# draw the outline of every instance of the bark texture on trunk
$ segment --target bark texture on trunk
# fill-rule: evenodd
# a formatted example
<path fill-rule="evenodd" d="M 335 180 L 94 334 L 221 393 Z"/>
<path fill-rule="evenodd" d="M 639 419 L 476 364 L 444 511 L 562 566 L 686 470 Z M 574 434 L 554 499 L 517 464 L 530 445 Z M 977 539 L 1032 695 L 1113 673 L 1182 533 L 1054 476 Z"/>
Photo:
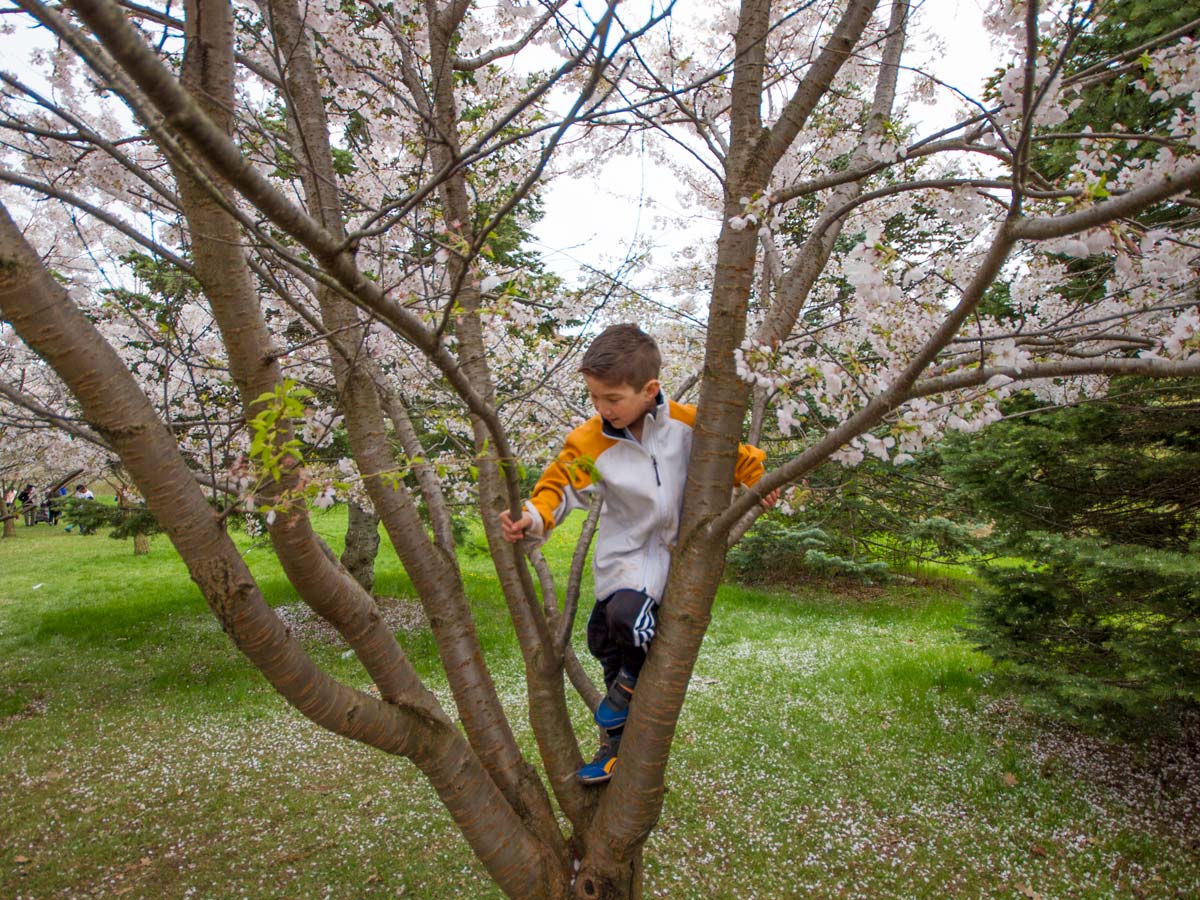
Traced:
<path fill-rule="evenodd" d="M 199 180 L 184 159 L 171 159 L 192 241 L 195 274 L 202 286 L 220 330 L 247 421 L 259 411 L 258 396 L 272 393 L 283 380 L 245 254 L 243 232 L 222 201 L 228 187 L 215 175 Z M 293 496 L 298 479 L 294 460 L 285 463 L 282 479 L 265 482 L 257 498 L 259 505 L 274 505 L 278 512 L 268 530 L 277 555 L 292 585 L 308 605 L 340 631 L 387 700 L 424 689 L 369 595 L 328 554 L 312 528 L 303 501 Z M 228 3 L 190 0 L 185 5 L 185 50 L 180 82 L 204 115 L 225 133 L 231 132 L 234 100 L 233 19 Z M 280 428 L 279 444 L 291 439 L 290 428 Z"/>
<path fill-rule="evenodd" d="M 508 798 L 490 816 L 511 815 L 514 809 L 531 818 L 521 787 L 504 778 L 506 755 L 510 771 L 522 762 L 485 669 L 466 611 L 465 595 L 451 561 L 430 548 L 413 504 L 404 490 L 388 490 L 375 478 L 373 497 L 376 507 L 393 510 L 391 533 L 409 572 L 424 596 L 443 657 L 467 731 L 480 755 L 457 763 L 460 781 L 455 806 L 473 822 L 484 817 L 476 804 L 495 804 L 493 778 Z M 285 467 L 284 479 L 266 486 L 260 502 L 274 503 L 280 511 L 270 529 L 273 544 L 289 578 L 310 605 L 340 629 L 378 685 L 382 696 L 393 703 L 417 694 L 435 707 L 367 593 L 334 561 L 330 561 L 312 529 L 302 503 L 290 499 L 296 476 Z M 258 396 L 272 390 L 281 378 L 244 255 L 241 230 L 211 189 L 220 180 L 196 181 L 184 166 L 175 167 L 195 246 L 196 268 L 222 330 L 249 419 Z M 382 473 L 394 468 L 374 387 L 365 371 L 352 365 L 359 328 L 354 310 L 327 291 L 319 297 L 327 329 L 343 329 L 343 339 L 331 352 L 356 457 L 366 470 Z M 231 23 L 228 5 L 201 1 L 188 3 L 188 43 L 182 80 L 202 111 L 227 133 L 232 102 Z M 530 869 L 519 881 L 522 891 L 530 890 L 529 877 L 549 885 L 560 879 L 559 867 L 541 862 L 547 848 L 528 844 L 530 834 L 519 828 L 505 846 L 522 849 L 520 856 L 498 855 L 495 845 L 468 838 L 489 869 L 504 871 L 499 882 L 509 891 L 516 871 Z M 340 219 L 328 209 L 337 204 L 333 174 L 318 172 L 322 147 L 317 143 L 304 157 L 308 199 L 333 234 L 341 233 Z M 301 103 L 315 92 L 315 72 L 302 84 L 288 82 Z M 298 36 L 285 53 L 288 76 L 298 73 L 297 48 L 305 46 Z M 494 747 L 497 721 L 503 723 L 499 745 Z M 462 757 L 463 748 L 454 748 L 445 758 Z M 456 616 L 454 604 L 446 603 L 447 595 L 458 597 Z M 479 765 L 481 759 L 493 775 L 485 775 Z M 542 820 L 553 821 L 547 804 Z M 483 720 L 475 711 L 492 709 Z M 470 780 L 484 778 L 473 790 Z"/>
<path fill-rule="evenodd" d="M 554 796 L 575 829 L 585 825 L 595 806 L 594 792 L 585 791 L 573 775 L 584 762 L 571 723 L 563 677 L 565 658 L 555 650 L 546 616 L 537 601 L 533 581 L 521 550 L 502 539 L 498 517 L 501 510 L 518 508 L 521 501 L 515 466 L 505 464 L 507 437 L 477 416 L 472 421 L 478 464 L 479 507 L 484 530 L 524 660 L 529 703 L 529 717 Z M 431 85 L 427 95 L 423 94 L 428 125 L 426 134 L 435 168 L 451 172 L 461 156 L 457 103 L 454 92 L 453 43 L 467 5 L 461 3 L 442 8 L 431 0 L 425 2 L 429 31 Z M 480 294 L 466 260 L 454 253 L 447 264 L 454 293 L 447 301 L 456 312 L 450 324 L 458 341 L 459 363 L 476 393 L 491 407 L 495 398 L 479 314 Z M 439 190 L 447 221 L 453 223 L 466 243 L 473 245 L 480 239 L 471 225 L 478 218 L 472 206 L 465 172 L 459 168 L 441 183 Z"/>
<path fill-rule="evenodd" d="M 371 510 L 367 510 L 351 500 L 347 505 L 348 509 L 348 522 L 343 553 L 340 559 L 341 564 L 367 593 L 373 592 L 375 576 L 375 562 L 380 544 L 379 528 L 380 518 Z"/>
<path fill-rule="evenodd" d="M 5 500 L 3 496 L 0 496 L 0 516 L 3 520 L 3 529 L 2 538 L 16 537 L 16 520 L 17 514 L 15 504 L 11 505 Z"/>
<path fill-rule="evenodd" d="M 764 320 L 755 336 L 757 341 L 773 344 L 783 341 L 791 334 L 818 278 L 825 268 L 849 213 L 828 221 L 821 217 L 815 231 L 794 254 L 794 263 L 781 281 Z M 883 134 L 892 114 L 900 62 L 904 47 L 909 9 L 909 0 L 894 0 L 891 6 L 889 27 L 870 113 L 861 139 L 851 155 L 849 169 L 864 168 L 870 163 L 869 142 Z M 864 192 L 862 179 L 835 188 L 823 205 L 826 210 L 837 210 Z"/>

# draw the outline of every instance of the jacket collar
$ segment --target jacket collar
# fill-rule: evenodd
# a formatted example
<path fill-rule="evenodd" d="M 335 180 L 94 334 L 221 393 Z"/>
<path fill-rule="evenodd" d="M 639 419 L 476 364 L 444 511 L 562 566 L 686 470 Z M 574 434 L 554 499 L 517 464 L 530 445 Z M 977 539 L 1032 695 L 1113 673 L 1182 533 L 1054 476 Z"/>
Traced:
<path fill-rule="evenodd" d="M 665 419 L 668 414 L 669 403 L 661 388 L 657 395 L 655 403 L 645 414 L 657 423 Z M 626 428 L 617 429 L 601 416 L 603 434 L 608 437 L 619 440 L 637 441 Z"/>

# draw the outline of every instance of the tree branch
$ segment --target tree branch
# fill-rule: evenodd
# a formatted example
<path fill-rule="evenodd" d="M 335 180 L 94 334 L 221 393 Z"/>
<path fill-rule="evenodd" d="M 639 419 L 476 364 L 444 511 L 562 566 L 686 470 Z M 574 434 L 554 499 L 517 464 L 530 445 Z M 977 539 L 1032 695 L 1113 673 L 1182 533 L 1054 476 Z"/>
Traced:
<path fill-rule="evenodd" d="M 1003 227 L 994 238 L 986 255 L 957 304 L 930 338 L 888 388 L 868 401 L 860 410 L 847 418 L 814 445 L 778 468 L 765 474 L 762 479 L 707 525 L 708 534 L 724 536 L 750 508 L 773 490 L 782 487 L 808 473 L 849 441 L 872 427 L 907 398 L 912 385 L 961 328 L 963 323 L 982 299 L 985 292 L 998 274 L 1014 243 L 1014 239 Z"/>
<path fill-rule="evenodd" d="M 870 20 L 877 5 L 877 0 L 850 0 L 846 10 L 834 31 L 767 135 L 766 143 L 757 162 L 760 171 L 771 172 L 791 146 L 814 108 L 850 55 Z"/>
<path fill-rule="evenodd" d="M 510 43 L 484 52 L 474 57 L 467 58 L 455 55 L 453 59 L 453 68 L 458 71 L 474 71 L 503 57 L 511 55 L 523 49 L 569 0 L 554 0 L 547 10 L 522 36 Z"/>
<path fill-rule="evenodd" d="M 1104 358 L 1076 359 L 1042 363 L 1033 363 L 1022 367 L 1000 366 L 983 367 L 917 381 L 905 399 L 914 399 L 985 384 L 995 376 L 1007 376 L 1015 382 L 1026 382 L 1045 379 L 1099 375 L 1115 376 L 1132 375 L 1159 378 L 1200 376 L 1200 354 L 1190 359 L 1176 361 L 1153 357 L 1147 358 Z"/>
<path fill-rule="evenodd" d="M 320 261 L 325 270 L 361 305 L 370 310 L 423 351 L 439 369 L 476 416 L 487 425 L 501 455 L 511 456 L 511 450 L 495 412 L 479 395 L 446 348 L 425 327 L 420 318 L 390 298 L 359 270 L 343 243 L 334 239 L 320 224 L 290 202 L 242 156 L 238 147 L 214 126 L 137 35 L 111 0 L 75 0 L 74 7 L 109 51 L 157 108 L 163 119 L 184 136 L 201 155 L 276 225 L 293 236 Z M 35 0 L 16 0 L 21 7 L 34 12 L 44 7 Z"/>
<path fill-rule="evenodd" d="M 46 182 L 36 180 L 7 169 L 0 168 L 0 181 L 24 188 L 46 197 L 57 199 L 87 214 L 133 240 L 151 253 L 164 259 L 183 272 L 194 275 L 192 264 L 162 245 L 149 238 L 116 216 L 72 193 Z"/>
<path fill-rule="evenodd" d="M 1013 238 L 1025 240 L 1047 240 L 1086 230 L 1116 219 L 1130 217 L 1159 202 L 1169 199 L 1174 195 L 1200 187 L 1200 162 L 1194 162 L 1175 173 L 1166 175 L 1161 179 L 1077 212 L 1059 216 L 1019 219 L 1007 226 Z"/>
<path fill-rule="evenodd" d="M 115 453 L 110 443 L 102 436 L 76 419 L 56 412 L 35 398 L 0 379 L 0 395 L 15 405 L 24 409 L 48 425 L 86 441 L 110 453 Z"/>

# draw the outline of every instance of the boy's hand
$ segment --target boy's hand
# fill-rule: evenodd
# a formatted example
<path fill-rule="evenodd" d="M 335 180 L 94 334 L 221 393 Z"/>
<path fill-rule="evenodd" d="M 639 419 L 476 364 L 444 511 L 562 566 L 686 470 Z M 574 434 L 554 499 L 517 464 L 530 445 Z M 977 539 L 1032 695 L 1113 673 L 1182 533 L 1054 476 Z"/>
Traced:
<path fill-rule="evenodd" d="M 764 508 L 769 509 L 773 507 L 778 501 L 781 495 L 781 489 L 776 488 L 762 498 L 761 503 Z"/>
<path fill-rule="evenodd" d="M 519 542 L 525 537 L 525 532 L 533 523 L 531 512 L 525 511 L 519 519 L 513 522 L 507 509 L 500 513 L 500 518 L 504 539 L 512 543 Z"/>

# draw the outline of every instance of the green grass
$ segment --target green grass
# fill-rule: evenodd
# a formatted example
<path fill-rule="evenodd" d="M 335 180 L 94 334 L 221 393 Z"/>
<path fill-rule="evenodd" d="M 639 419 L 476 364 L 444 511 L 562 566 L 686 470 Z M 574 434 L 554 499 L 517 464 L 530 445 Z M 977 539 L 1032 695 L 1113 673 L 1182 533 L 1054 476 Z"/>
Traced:
<path fill-rule="evenodd" d="M 958 636 L 966 611 L 964 582 L 944 581 L 832 594 L 818 585 L 790 593 L 723 587 L 679 728 L 662 819 L 647 848 L 647 896 L 662 898 L 1019 898 L 1191 897 L 1200 894 L 1200 795 L 1195 744 L 1126 748 L 1035 721 L 990 687 L 986 662 Z M 134 557 L 130 543 L 37 527 L 0 542 L 0 890 L 5 898 L 96 897 L 357 897 L 486 898 L 498 896 L 412 765 L 322 732 L 287 707 L 229 644 L 164 537 L 155 537 L 149 557 Z M 463 552 L 464 571 L 487 657 L 521 742 L 531 751 L 519 659 L 502 598 L 486 556 Z M 270 551 L 238 536 L 247 560 L 273 605 L 296 601 Z M 398 637 L 434 690 L 449 704 L 429 633 L 417 628 Z M 363 686 L 367 678 L 342 647 L 313 640 L 308 649 L 335 676 Z M 378 594 L 411 597 L 411 587 L 385 541 L 378 568 Z M 317 521 L 336 548 L 345 518 L 334 511 Z M 551 544 L 551 563 L 564 567 L 571 545 L 562 534 Z M 591 735 L 586 709 L 576 703 L 579 734 Z"/>

